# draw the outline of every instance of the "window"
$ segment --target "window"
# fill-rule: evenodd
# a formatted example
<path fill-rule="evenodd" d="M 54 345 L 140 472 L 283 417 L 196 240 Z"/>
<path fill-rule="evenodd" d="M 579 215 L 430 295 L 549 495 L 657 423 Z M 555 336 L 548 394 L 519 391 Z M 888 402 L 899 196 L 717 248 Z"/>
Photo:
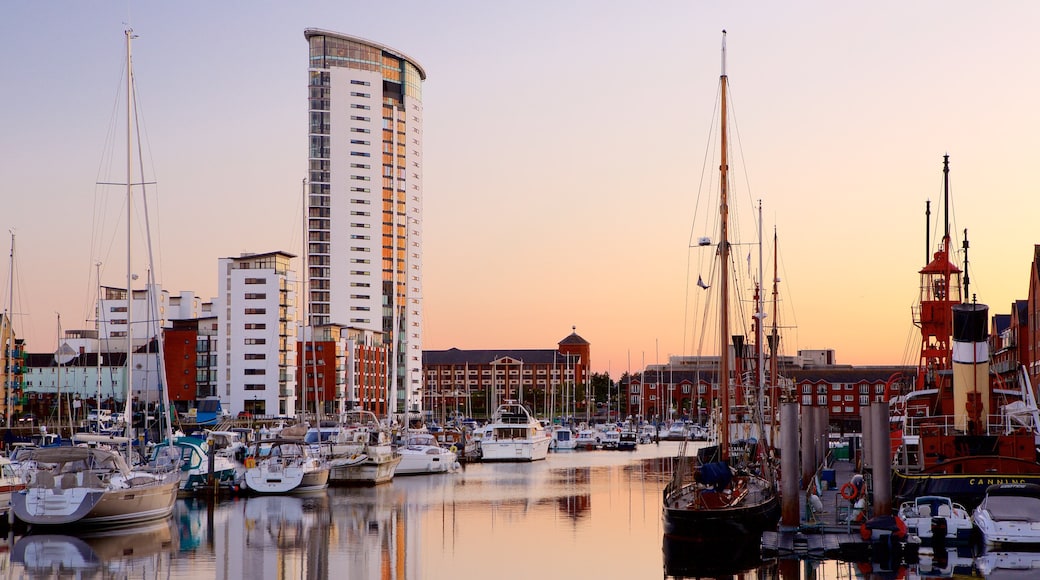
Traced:
<path fill-rule="evenodd" d="M 266 344 L 266 338 L 247 338 L 243 341 L 245 345 L 262 345 Z"/>
<path fill-rule="evenodd" d="M 266 353 L 246 353 L 244 356 L 244 360 L 266 360 Z"/>
<path fill-rule="evenodd" d="M 251 391 L 260 391 L 265 390 L 265 384 L 248 384 L 248 383 L 244 385 L 244 390 Z"/>
<path fill-rule="evenodd" d="M 266 293 L 245 293 L 244 298 L 248 300 L 255 299 L 266 299 Z"/>
<path fill-rule="evenodd" d="M 355 104 L 351 104 L 351 108 L 363 110 L 370 110 L 371 107 L 368 105 L 366 105 L 354 103 Z"/>
<path fill-rule="evenodd" d="M 366 98 L 370 98 L 371 95 L 368 93 L 355 92 L 351 92 L 351 96 L 358 97 Z"/>
<path fill-rule="evenodd" d="M 352 156 L 364 157 L 368 157 L 372 156 L 369 154 L 370 153 L 353 151 L 349 153 Z"/>
<path fill-rule="evenodd" d="M 262 330 L 266 329 L 266 323 L 248 323 L 244 325 L 244 329 L 249 330 Z"/>
<path fill-rule="evenodd" d="M 259 315 L 266 314 L 266 308 L 247 308 L 243 310 L 245 315 Z"/>
<path fill-rule="evenodd" d="M 366 86 L 370 86 L 370 82 L 361 80 L 353 79 L 352 79 L 350 84 Z"/>
<path fill-rule="evenodd" d="M 365 140 L 353 139 L 349 143 L 356 145 L 370 145 L 370 141 Z"/>
<path fill-rule="evenodd" d="M 817 404 L 821 406 L 825 406 L 827 404 L 827 400 L 826 395 L 818 395 L 817 398 Z"/>
<path fill-rule="evenodd" d="M 248 376 L 262 375 L 266 375 L 266 369 L 261 368 L 259 369 L 244 369 L 244 374 Z"/>

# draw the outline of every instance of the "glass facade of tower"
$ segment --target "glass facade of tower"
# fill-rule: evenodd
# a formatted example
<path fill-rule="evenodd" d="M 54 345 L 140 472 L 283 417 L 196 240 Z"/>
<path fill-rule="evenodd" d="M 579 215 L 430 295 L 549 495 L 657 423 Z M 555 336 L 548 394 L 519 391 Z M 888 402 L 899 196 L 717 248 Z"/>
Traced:
<path fill-rule="evenodd" d="M 392 412 L 416 410 L 421 400 L 421 333 L 422 117 L 421 84 L 426 76 L 417 63 L 400 53 L 372 41 L 310 28 L 304 32 L 309 44 L 309 169 L 307 191 L 307 231 L 308 325 L 338 324 L 381 332 L 391 353 L 389 386 Z"/>

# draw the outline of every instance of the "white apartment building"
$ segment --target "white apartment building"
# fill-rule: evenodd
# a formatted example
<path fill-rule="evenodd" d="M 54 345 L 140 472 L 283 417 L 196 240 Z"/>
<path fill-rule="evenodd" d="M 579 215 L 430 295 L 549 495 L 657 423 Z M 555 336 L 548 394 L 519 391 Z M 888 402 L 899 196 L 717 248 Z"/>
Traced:
<path fill-rule="evenodd" d="M 309 293 L 310 326 L 334 324 L 380 333 L 391 351 L 387 398 L 394 413 L 420 409 L 422 398 L 422 176 L 423 114 L 421 88 L 426 73 L 412 58 L 384 45 L 356 37 L 309 28 L 304 33 L 309 45 L 309 159 L 307 245 L 305 255 Z"/>
<path fill-rule="evenodd" d="M 71 346 L 77 349 L 84 346 L 87 352 L 125 352 L 128 321 L 134 326 L 132 335 L 135 349 L 155 337 L 159 328 L 170 328 L 173 320 L 184 320 L 198 318 L 202 310 L 202 302 L 192 291 L 182 291 L 176 297 L 153 283 L 142 289 L 134 289 L 129 306 L 130 317 L 127 316 L 128 308 L 126 287 L 101 286 L 96 311 L 97 331 L 95 335 L 96 344 L 77 343 Z M 149 300 L 149 294 L 157 298 L 154 309 Z"/>
<path fill-rule="evenodd" d="M 296 393 L 297 343 L 296 277 L 290 266 L 293 254 L 278 251 L 261 254 L 246 254 L 236 258 L 219 259 L 218 296 L 214 302 L 218 323 L 217 367 L 222 375 L 217 378 L 217 393 L 224 408 L 235 411 L 246 411 L 258 416 L 270 415 L 295 416 L 297 409 Z"/>

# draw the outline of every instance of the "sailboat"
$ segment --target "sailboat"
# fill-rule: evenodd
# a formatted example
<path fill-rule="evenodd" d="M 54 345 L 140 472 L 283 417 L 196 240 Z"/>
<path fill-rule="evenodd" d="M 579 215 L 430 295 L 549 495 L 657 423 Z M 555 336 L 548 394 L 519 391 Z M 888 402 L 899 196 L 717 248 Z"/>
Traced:
<path fill-rule="evenodd" d="M 180 450 L 167 448 L 170 452 L 157 455 L 149 465 L 133 465 L 130 457 L 133 423 L 128 420 L 126 436 L 94 434 L 77 434 L 73 439 L 81 444 L 74 447 L 46 447 L 32 450 L 27 458 L 22 459 L 26 488 L 12 496 L 12 508 L 16 517 L 27 524 L 42 526 L 77 524 L 96 526 L 121 525 L 165 518 L 171 516 L 177 496 L 179 482 Z M 127 69 L 127 164 L 126 168 L 127 224 L 127 257 L 126 416 L 132 416 L 132 361 L 133 343 L 131 318 L 133 294 L 132 287 L 130 234 L 133 214 L 133 141 L 132 137 L 133 83 L 131 52 L 132 29 L 125 30 Z M 161 329 L 158 334 L 162 399 L 164 410 L 169 408 L 162 357 Z M 167 413 L 163 412 L 168 438 L 172 435 Z"/>
<path fill-rule="evenodd" d="M 923 496 L 944 496 L 971 509 L 981 502 L 989 485 L 1001 483 L 1040 483 L 1040 465 L 1036 464 L 1040 430 L 1040 413 L 1026 368 L 1003 363 L 991 370 L 988 339 L 989 314 L 987 305 L 968 301 L 967 240 L 964 244 L 964 270 L 957 267 L 951 260 L 952 253 L 949 220 L 949 155 L 943 156 L 944 234 L 937 250 L 920 272 L 920 293 L 914 321 L 921 331 L 921 359 L 910 389 L 892 401 L 892 444 L 895 448 L 892 488 L 894 498 L 902 503 Z"/>
<path fill-rule="evenodd" d="M 752 461 L 741 463 L 731 456 L 730 395 L 733 390 L 728 348 L 730 338 L 729 311 L 729 275 L 731 246 L 729 236 L 727 103 L 728 79 L 725 69 L 725 32 L 723 30 L 720 123 L 721 161 L 720 165 L 719 242 L 717 246 L 719 281 L 713 285 L 719 293 L 719 353 L 718 374 L 720 411 L 715 422 L 718 440 L 714 454 L 703 453 L 697 458 L 687 455 L 687 441 L 680 442 L 672 478 L 663 491 L 663 517 L 666 536 L 679 537 L 717 536 L 722 533 L 757 533 L 777 524 L 780 513 L 779 495 L 766 467 L 758 471 Z"/>

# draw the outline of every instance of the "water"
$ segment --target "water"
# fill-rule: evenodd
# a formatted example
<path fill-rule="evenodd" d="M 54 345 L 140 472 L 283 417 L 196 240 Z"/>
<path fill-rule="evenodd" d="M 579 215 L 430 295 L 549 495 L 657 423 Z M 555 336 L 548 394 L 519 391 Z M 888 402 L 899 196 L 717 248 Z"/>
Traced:
<path fill-rule="evenodd" d="M 470 464 L 457 473 L 402 477 L 374 488 L 334 488 L 307 496 L 239 498 L 210 504 L 199 500 L 179 500 L 172 520 L 105 534 L 8 536 L 8 546 L 0 546 L 0 568 L 10 578 L 77 577 L 89 578 L 242 579 L 348 578 L 397 580 L 561 578 L 667 578 L 671 577 L 830 578 L 871 577 L 863 568 L 840 562 L 760 562 L 757 537 L 742 545 L 738 540 L 663 543 L 660 499 L 678 443 L 662 442 L 658 445 L 642 445 L 635 452 L 603 451 L 551 453 L 547 460 L 531 463 Z"/>

